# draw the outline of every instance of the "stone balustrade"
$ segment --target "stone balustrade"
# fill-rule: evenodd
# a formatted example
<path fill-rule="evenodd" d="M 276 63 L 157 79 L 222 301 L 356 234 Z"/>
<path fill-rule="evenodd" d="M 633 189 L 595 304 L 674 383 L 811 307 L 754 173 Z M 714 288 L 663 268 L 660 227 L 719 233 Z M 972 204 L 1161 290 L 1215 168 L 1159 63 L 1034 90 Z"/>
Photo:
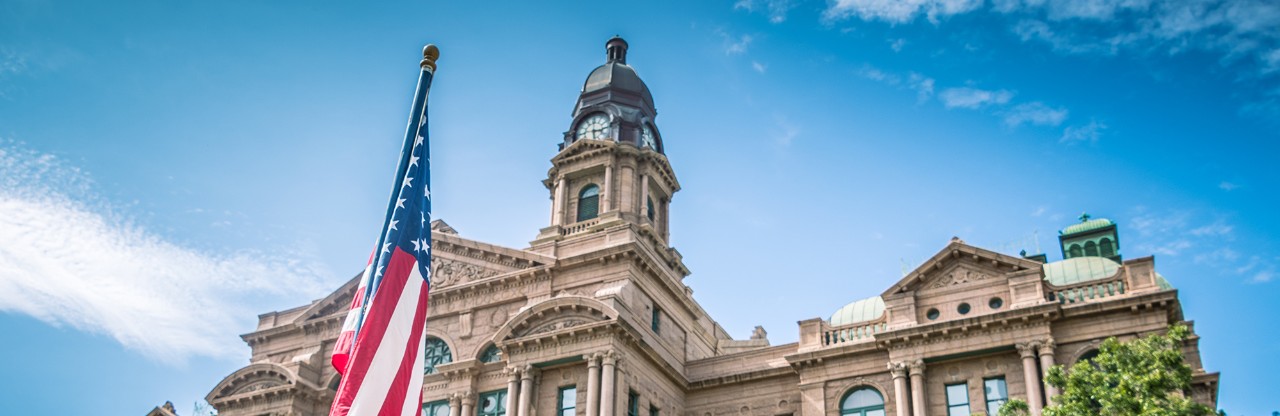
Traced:
<path fill-rule="evenodd" d="M 1088 282 L 1067 286 L 1055 286 L 1045 282 L 1048 301 L 1066 304 L 1093 302 L 1108 298 L 1124 295 L 1128 289 L 1126 283 L 1122 277 L 1118 276 L 1117 278 Z"/>
<path fill-rule="evenodd" d="M 561 230 L 561 236 L 567 236 L 590 230 L 591 228 L 600 223 L 600 218 L 596 218 L 563 226 Z"/>
<path fill-rule="evenodd" d="M 825 347 L 855 343 L 868 342 L 874 340 L 874 334 L 884 332 L 887 328 L 887 322 L 883 319 L 879 319 L 874 321 L 862 322 L 834 327 L 830 327 L 824 322 L 822 326 L 821 338 L 822 346 Z"/>

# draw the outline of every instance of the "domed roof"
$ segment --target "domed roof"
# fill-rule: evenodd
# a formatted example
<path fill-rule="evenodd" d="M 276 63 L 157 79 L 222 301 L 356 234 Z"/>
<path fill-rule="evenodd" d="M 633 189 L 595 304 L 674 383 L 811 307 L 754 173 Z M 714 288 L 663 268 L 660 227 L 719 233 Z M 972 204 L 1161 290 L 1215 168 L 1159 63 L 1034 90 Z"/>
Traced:
<path fill-rule="evenodd" d="M 1088 256 L 1068 259 L 1043 265 L 1045 280 L 1054 285 L 1059 286 L 1104 279 L 1115 276 L 1121 265 L 1110 258 Z"/>
<path fill-rule="evenodd" d="M 829 323 L 833 326 L 838 326 L 875 320 L 884 315 L 885 305 L 881 297 L 876 296 L 869 298 L 856 301 L 848 304 L 836 311 L 831 318 Z"/>
<path fill-rule="evenodd" d="M 1065 235 L 1080 233 L 1099 229 L 1115 225 L 1115 223 L 1109 219 L 1103 218 L 1090 219 L 1089 215 L 1084 213 L 1081 217 L 1082 222 L 1069 226 L 1060 231 L 1060 234 Z"/>
<path fill-rule="evenodd" d="M 582 92 L 584 94 L 608 88 L 634 93 L 639 95 L 650 103 L 654 102 L 647 86 L 639 77 L 633 68 L 623 63 L 617 62 L 608 62 L 592 71 L 584 84 Z"/>

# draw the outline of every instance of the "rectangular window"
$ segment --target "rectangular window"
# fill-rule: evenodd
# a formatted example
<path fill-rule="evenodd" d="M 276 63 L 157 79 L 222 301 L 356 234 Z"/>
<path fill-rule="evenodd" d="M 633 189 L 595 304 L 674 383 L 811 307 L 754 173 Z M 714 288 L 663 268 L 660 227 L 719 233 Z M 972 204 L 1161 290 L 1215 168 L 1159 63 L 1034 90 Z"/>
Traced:
<path fill-rule="evenodd" d="M 1002 377 L 990 378 L 984 380 L 984 385 L 986 405 L 988 414 L 992 415 L 996 415 L 1001 407 L 1008 401 L 1008 396 L 1006 382 L 1003 376 Z"/>
<path fill-rule="evenodd" d="M 449 404 L 447 400 L 443 400 L 439 401 L 426 403 L 423 406 L 422 416 L 449 416 L 450 412 Z"/>
<path fill-rule="evenodd" d="M 628 405 L 627 416 L 639 416 L 639 395 L 634 390 L 630 390 L 628 394 Z"/>
<path fill-rule="evenodd" d="M 948 385 L 945 387 L 948 409 L 948 416 L 970 416 L 969 399 L 968 392 L 966 383 Z"/>
<path fill-rule="evenodd" d="M 660 416 L 659 413 L 659 409 L 655 406 L 651 405 L 649 409 L 649 416 Z"/>
<path fill-rule="evenodd" d="M 652 309 L 651 328 L 655 333 L 660 333 L 661 323 L 661 309 L 655 304 Z"/>
<path fill-rule="evenodd" d="M 576 386 L 568 386 L 559 388 L 558 401 L 558 407 L 559 411 L 558 416 L 575 416 L 576 400 Z"/>
<path fill-rule="evenodd" d="M 500 390 L 482 393 L 479 396 L 479 402 L 476 411 L 477 416 L 505 416 L 506 412 L 506 407 L 507 389 Z"/>

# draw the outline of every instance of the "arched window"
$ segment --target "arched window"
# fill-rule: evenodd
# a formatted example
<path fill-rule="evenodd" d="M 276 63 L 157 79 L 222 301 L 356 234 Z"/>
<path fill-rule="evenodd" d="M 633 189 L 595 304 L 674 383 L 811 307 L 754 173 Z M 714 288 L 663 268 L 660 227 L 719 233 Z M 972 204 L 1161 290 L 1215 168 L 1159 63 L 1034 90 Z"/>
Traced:
<path fill-rule="evenodd" d="M 1088 362 L 1092 362 L 1094 358 L 1096 358 L 1099 354 L 1099 350 L 1093 349 L 1086 352 L 1080 356 L 1077 362 L 1087 361 Z"/>
<path fill-rule="evenodd" d="M 1092 241 L 1088 241 L 1084 247 L 1084 251 L 1086 256 L 1098 256 L 1098 248 L 1096 243 Z"/>
<path fill-rule="evenodd" d="M 1108 238 L 1103 238 L 1099 245 L 1100 250 L 1100 254 L 1104 257 L 1111 257 L 1115 255 L 1115 249 L 1112 240 Z"/>
<path fill-rule="evenodd" d="M 867 387 L 859 387 L 847 393 L 841 402 L 841 416 L 885 416 L 884 400 L 881 394 L 873 388 Z"/>
<path fill-rule="evenodd" d="M 648 198 L 647 203 L 647 216 L 650 222 L 655 222 L 655 209 L 652 198 Z"/>
<path fill-rule="evenodd" d="M 1068 252 L 1069 258 L 1073 258 L 1080 257 L 1083 255 L 1081 248 L 1078 244 L 1074 244 L 1070 246 Z"/>
<path fill-rule="evenodd" d="M 452 358 L 450 349 L 444 341 L 435 337 L 428 337 L 425 344 L 424 358 L 425 364 L 425 374 L 433 374 L 437 365 L 452 363 Z"/>
<path fill-rule="evenodd" d="M 501 360 L 501 350 L 496 347 L 496 345 L 491 344 L 479 355 L 479 361 L 484 363 L 488 363 L 495 362 Z"/>
<path fill-rule="evenodd" d="M 577 221 L 583 221 L 597 217 L 599 210 L 599 187 L 593 184 L 589 184 L 580 191 L 579 195 L 577 215 Z"/>

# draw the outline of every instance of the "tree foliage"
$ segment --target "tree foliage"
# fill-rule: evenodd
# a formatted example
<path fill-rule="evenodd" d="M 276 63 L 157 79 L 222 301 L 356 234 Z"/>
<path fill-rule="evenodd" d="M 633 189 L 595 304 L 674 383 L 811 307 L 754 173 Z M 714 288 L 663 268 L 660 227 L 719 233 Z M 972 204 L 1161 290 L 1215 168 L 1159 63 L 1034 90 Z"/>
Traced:
<path fill-rule="evenodd" d="M 1186 326 L 1177 325 L 1170 328 L 1167 334 L 1157 334 L 1122 343 L 1113 337 L 1101 343 L 1098 355 L 1092 360 L 1077 362 L 1067 371 L 1061 366 L 1052 366 L 1045 380 L 1062 391 L 1043 412 L 1044 416 L 1100 415 L 1105 416 L 1209 416 L 1217 414 L 1210 407 L 1194 402 L 1189 396 L 1193 370 L 1185 362 L 1181 347 L 1190 333 Z"/>
<path fill-rule="evenodd" d="M 1030 411 L 1029 406 L 1026 402 L 1019 399 L 1011 399 L 1001 406 L 996 416 L 1030 416 Z"/>

